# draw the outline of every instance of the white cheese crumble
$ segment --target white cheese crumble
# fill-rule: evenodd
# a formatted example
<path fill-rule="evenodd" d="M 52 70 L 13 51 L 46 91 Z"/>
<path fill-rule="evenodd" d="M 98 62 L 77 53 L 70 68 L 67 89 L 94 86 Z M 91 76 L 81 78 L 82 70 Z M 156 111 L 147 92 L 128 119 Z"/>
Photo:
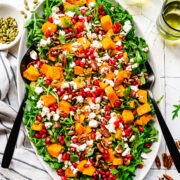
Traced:
<path fill-rule="evenodd" d="M 130 30 L 131 30 L 132 26 L 130 21 L 128 21 L 130 20 L 126 21 L 123 27 L 124 32 L 125 32 L 127 35 Z"/>
<path fill-rule="evenodd" d="M 30 52 L 30 55 L 31 59 L 36 60 L 37 60 L 37 52 L 33 50 Z"/>
<path fill-rule="evenodd" d="M 131 89 L 136 92 L 138 91 L 138 86 L 130 86 Z"/>
<path fill-rule="evenodd" d="M 63 82 L 61 86 L 61 88 L 66 89 L 64 88 L 69 88 L 69 83 L 67 82 Z"/>
<path fill-rule="evenodd" d="M 100 140 L 102 136 L 102 135 L 98 130 L 96 133 L 96 140 Z"/>
<path fill-rule="evenodd" d="M 130 154 L 130 150 L 131 150 L 128 146 L 122 154 L 123 157 Z"/>
<path fill-rule="evenodd" d="M 66 15 L 72 18 L 73 16 L 74 18 L 75 12 L 69 11 L 65 13 L 67 14 Z"/>
<path fill-rule="evenodd" d="M 97 128 L 98 124 L 99 123 L 95 120 L 90 120 L 89 123 L 89 127 L 96 128 Z"/>
<path fill-rule="evenodd" d="M 91 47 L 99 49 L 102 48 L 102 43 L 100 41 L 94 40 L 91 45 Z"/>
<path fill-rule="evenodd" d="M 78 96 L 76 97 L 77 101 L 77 102 L 82 103 L 83 103 L 84 99 L 82 96 Z"/>
<path fill-rule="evenodd" d="M 39 108 L 43 108 L 44 102 L 45 101 L 39 100 L 37 103 L 36 107 Z"/>
<path fill-rule="evenodd" d="M 45 126 L 48 130 L 53 124 L 51 122 L 45 122 Z"/>
<path fill-rule="evenodd" d="M 60 114 L 54 114 L 53 116 L 53 120 L 56 121 L 58 121 L 60 116 L 58 115 Z"/>
<path fill-rule="evenodd" d="M 35 87 L 35 93 L 39 95 L 43 92 L 43 88 L 41 87 Z"/>
<path fill-rule="evenodd" d="M 41 39 L 40 44 L 41 47 L 45 47 L 49 45 L 50 45 L 51 41 L 50 37 L 48 37 L 47 40 Z"/>
<path fill-rule="evenodd" d="M 61 99 L 65 100 L 68 100 L 69 96 L 70 95 L 63 95 L 65 96 Z"/>

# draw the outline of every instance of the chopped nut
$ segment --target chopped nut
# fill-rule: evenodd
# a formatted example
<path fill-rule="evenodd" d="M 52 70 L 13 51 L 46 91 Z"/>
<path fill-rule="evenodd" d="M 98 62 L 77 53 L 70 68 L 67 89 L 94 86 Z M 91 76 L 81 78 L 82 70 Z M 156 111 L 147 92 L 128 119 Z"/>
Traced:
<path fill-rule="evenodd" d="M 178 141 L 176 141 L 176 145 L 179 150 L 180 148 L 180 140 Z"/>
<path fill-rule="evenodd" d="M 57 121 L 56 120 L 55 125 L 57 129 L 61 128 L 61 125 L 59 121 Z"/>
<path fill-rule="evenodd" d="M 167 169 L 171 169 L 170 168 L 173 162 L 171 155 L 168 155 L 167 168 Z"/>
<path fill-rule="evenodd" d="M 71 130 L 68 132 L 69 137 L 70 136 L 71 136 L 75 134 L 75 131 Z"/>
<path fill-rule="evenodd" d="M 163 174 L 164 177 L 168 180 L 173 180 L 173 178 L 172 178 L 168 175 L 167 174 Z"/>
<path fill-rule="evenodd" d="M 97 146 L 100 152 L 103 153 L 104 153 L 104 149 L 102 145 L 99 143 L 98 142 Z"/>
<path fill-rule="evenodd" d="M 103 143 L 105 147 L 109 147 L 109 145 L 108 140 L 103 137 L 102 140 Z"/>
<path fill-rule="evenodd" d="M 155 160 L 157 168 L 160 169 L 161 167 L 161 163 L 158 155 L 157 155 Z"/>
<path fill-rule="evenodd" d="M 163 162 L 164 167 L 167 167 L 168 157 L 166 153 L 164 153 L 162 154 Z"/>
<path fill-rule="evenodd" d="M 85 134 L 81 134 L 78 139 L 78 141 L 80 144 L 84 144 L 85 143 L 87 139 L 87 135 Z"/>
<path fill-rule="evenodd" d="M 64 68 L 66 67 L 67 60 L 66 59 L 66 55 L 65 54 L 61 54 L 60 57 L 63 69 Z"/>
<path fill-rule="evenodd" d="M 102 126 L 100 130 L 99 131 L 104 137 L 109 138 L 111 136 L 109 130 L 105 127 Z"/>

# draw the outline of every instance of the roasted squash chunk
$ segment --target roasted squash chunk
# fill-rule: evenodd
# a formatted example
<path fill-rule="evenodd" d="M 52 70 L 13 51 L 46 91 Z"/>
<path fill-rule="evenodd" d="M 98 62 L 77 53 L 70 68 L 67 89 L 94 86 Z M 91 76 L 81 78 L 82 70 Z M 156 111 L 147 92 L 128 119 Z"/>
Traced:
<path fill-rule="evenodd" d="M 147 90 L 141 90 L 141 89 L 137 91 L 138 96 L 139 98 L 139 102 L 143 103 L 147 103 Z"/>
<path fill-rule="evenodd" d="M 84 160 L 80 161 L 80 162 L 77 167 L 81 173 L 82 171 L 83 173 L 84 168 L 85 170 L 84 165 L 88 163 L 88 161 L 87 160 Z"/>
<path fill-rule="evenodd" d="M 113 162 L 114 158 L 114 155 L 112 147 L 111 149 L 108 149 L 109 153 L 109 157 L 106 159 L 104 160 L 108 163 L 109 163 Z"/>
<path fill-rule="evenodd" d="M 64 28 L 68 27 L 71 22 L 71 17 L 67 16 L 62 16 L 64 17 L 60 17 L 61 23 L 61 27 Z"/>
<path fill-rule="evenodd" d="M 80 75 L 84 73 L 84 68 L 80 66 L 74 66 L 74 74 L 76 75 Z"/>
<path fill-rule="evenodd" d="M 83 6 L 85 3 L 86 5 L 86 0 L 65 0 L 68 2 L 75 5 L 76 7 Z"/>
<path fill-rule="evenodd" d="M 31 65 L 30 67 L 23 72 L 23 76 L 27 79 L 31 81 L 36 81 L 40 75 L 38 71 L 35 67 Z"/>
<path fill-rule="evenodd" d="M 122 157 L 116 158 L 116 156 L 113 160 L 113 163 L 111 164 L 116 165 L 122 165 L 123 163 L 123 158 Z"/>
<path fill-rule="evenodd" d="M 107 31 L 113 27 L 112 21 L 110 16 L 108 15 L 104 16 L 101 18 L 101 24 L 104 30 Z"/>
<path fill-rule="evenodd" d="M 80 123 L 76 123 L 75 126 L 75 130 L 79 135 L 82 134 L 83 134 L 84 130 L 84 128 L 82 124 Z"/>
<path fill-rule="evenodd" d="M 53 157 L 57 158 L 60 153 L 61 153 L 63 149 L 61 145 L 57 144 L 54 143 L 54 144 L 47 145 L 47 150 L 49 154 Z"/>
<path fill-rule="evenodd" d="M 95 166 L 89 165 L 89 167 L 88 168 L 84 168 L 83 172 L 82 172 L 84 175 L 93 176 L 93 175 L 96 170 L 94 167 Z"/>
<path fill-rule="evenodd" d="M 61 86 L 63 81 L 59 81 L 59 80 L 56 82 L 52 82 L 51 85 L 53 88 L 59 89 Z"/>
<path fill-rule="evenodd" d="M 47 78 L 50 77 L 54 80 L 62 80 L 60 81 L 64 80 L 63 69 L 60 67 L 59 67 L 52 66 L 48 67 L 47 75 L 46 73 Z"/>
<path fill-rule="evenodd" d="M 32 130 L 37 131 L 41 131 L 43 127 L 43 123 L 41 123 L 38 121 L 36 121 L 36 122 L 32 124 Z"/>
<path fill-rule="evenodd" d="M 112 87 L 113 86 L 109 86 L 105 88 L 105 92 L 108 98 L 111 103 L 112 107 L 114 107 L 114 102 L 115 104 L 116 100 L 120 100 L 119 99 L 114 90 Z"/>
<path fill-rule="evenodd" d="M 137 108 L 137 114 L 140 116 L 147 113 L 151 111 L 151 108 L 149 104 L 147 103 L 144 104 Z"/>
<path fill-rule="evenodd" d="M 135 101 L 130 101 L 129 104 L 131 108 L 135 108 Z"/>
<path fill-rule="evenodd" d="M 115 49 L 116 47 L 115 43 L 114 43 L 110 37 L 105 37 L 102 41 L 102 45 L 105 50 L 111 49 Z"/>
<path fill-rule="evenodd" d="M 124 97 L 124 91 L 125 89 L 123 85 L 118 85 L 120 86 L 115 87 L 116 94 L 120 97 Z"/>
<path fill-rule="evenodd" d="M 116 87 L 117 86 L 121 84 L 122 84 L 123 80 L 125 79 L 129 79 L 132 73 L 129 71 L 122 71 L 118 72 L 117 78 L 116 76 L 114 83 Z"/>
<path fill-rule="evenodd" d="M 129 110 L 123 110 L 122 114 L 123 120 L 125 124 L 130 123 L 134 120 L 134 116 L 132 112 Z"/>
<path fill-rule="evenodd" d="M 79 52 L 80 51 L 84 49 L 85 49 L 85 50 L 89 48 L 91 44 L 87 38 L 85 37 L 80 37 L 82 38 L 78 38 L 77 41 L 77 42 L 81 44 L 82 45 L 78 47 Z"/>
<path fill-rule="evenodd" d="M 121 142 L 122 138 L 122 132 L 121 128 L 118 128 L 116 131 L 115 135 L 115 139 L 120 140 Z"/>
<path fill-rule="evenodd" d="M 48 70 L 48 68 L 52 67 L 51 66 L 47 64 L 43 64 L 40 69 L 40 72 L 46 75 Z"/>
<path fill-rule="evenodd" d="M 84 122 L 85 116 L 84 114 L 79 114 L 81 115 L 77 114 L 74 116 L 74 117 L 77 122 L 82 123 Z"/>
<path fill-rule="evenodd" d="M 113 73 L 108 73 L 107 75 L 106 73 L 105 79 L 112 80 L 115 78 L 115 74 Z"/>
<path fill-rule="evenodd" d="M 122 39 L 118 36 L 115 36 L 113 40 L 114 41 L 116 42 L 121 41 L 122 43 Z"/>
<path fill-rule="evenodd" d="M 63 3 L 64 9 L 68 9 L 69 10 L 74 9 L 73 5 L 67 2 L 65 2 Z"/>
<path fill-rule="evenodd" d="M 114 33 L 112 27 L 111 30 L 110 28 L 106 34 L 106 36 L 111 37 Z"/>
<path fill-rule="evenodd" d="M 54 62 L 57 61 L 57 57 L 56 56 L 54 57 L 53 55 L 52 57 L 50 53 L 48 56 L 48 59 Z"/>
<path fill-rule="evenodd" d="M 51 34 L 57 31 L 57 25 L 52 23 L 48 21 L 42 25 L 42 31 L 44 34 L 48 32 Z"/>
<path fill-rule="evenodd" d="M 72 42 L 68 44 L 64 44 L 62 47 L 63 52 L 64 51 L 68 51 L 70 53 L 74 53 L 73 48 L 72 50 L 72 46 L 73 42 Z"/>
<path fill-rule="evenodd" d="M 61 101 L 60 101 L 59 105 L 59 109 L 65 113 L 69 114 L 70 112 L 71 104 L 68 102 L 63 100 Z"/>
<path fill-rule="evenodd" d="M 74 177 L 76 177 L 76 173 L 75 175 L 72 170 L 70 168 L 66 168 L 65 173 L 65 177 L 69 178 Z"/>
<path fill-rule="evenodd" d="M 135 126 L 138 125 L 146 125 L 149 121 L 154 119 L 154 117 L 149 114 L 145 114 L 141 117 L 139 118 L 141 119 L 136 120 L 134 124 Z"/>
<path fill-rule="evenodd" d="M 51 106 L 52 104 L 56 103 L 56 98 L 52 95 L 41 95 L 41 99 L 44 103 L 44 106 L 47 107 Z"/>
<path fill-rule="evenodd" d="M 105 82 L 99 82 L 100 87 L 103 89 L 104 89 L 108 86 L 110 85 L 103 83 Z"/>
<path fill-rule="evenodd" d="M 96 4 L 96 0 L 86 0 L 86 4 L 88 7 L 89 3 L 91 3 L 92 2 Z"/>
<path fill-rule="evenodd" d="M 74 78 L 73 80 L 76 84 L 78 89 L 79 88 L 83 88 L 85 85 L 85 83 L 82 77 L 77 77 L 79 78 Z"/>

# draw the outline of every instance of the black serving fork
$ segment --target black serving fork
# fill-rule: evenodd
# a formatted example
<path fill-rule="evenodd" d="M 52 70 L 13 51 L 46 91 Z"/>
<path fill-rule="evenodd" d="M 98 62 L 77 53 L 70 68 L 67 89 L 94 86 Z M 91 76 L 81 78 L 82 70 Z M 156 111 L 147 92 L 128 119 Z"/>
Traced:
<path fill-rule="evenodd" d="M 180 173 L 180 153 L 169 130 L 165 121 L 162 115 L 154 98 L 152 92 L 152 88 L 154 84 L 155 80 L 155 76 L 153 71 L 148 61 L 145 64 L 145 65 L 147 69 L 148 77 L 147 81 L 145 85 L 140 86 L 140 89 L 146 89 L 148 91 L 150 99 L 151 99 L 152 103 L 153 106 L 159 123 L 163 134 L 168 148 L 175 165 L 176 168 L 179 173 Z"/>

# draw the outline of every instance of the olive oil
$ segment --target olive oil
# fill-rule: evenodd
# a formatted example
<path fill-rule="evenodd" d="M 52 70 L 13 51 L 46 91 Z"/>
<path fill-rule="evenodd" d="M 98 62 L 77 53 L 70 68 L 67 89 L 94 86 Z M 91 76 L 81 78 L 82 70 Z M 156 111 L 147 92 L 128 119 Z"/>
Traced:
<path fill-rule="evenodd" d="M 163 16 L 168 25 L 177 30 L 180 30 L 180 1 L 175 1 L 170 3 L 166 5 L 165 5 L 164 9 Z"/>

